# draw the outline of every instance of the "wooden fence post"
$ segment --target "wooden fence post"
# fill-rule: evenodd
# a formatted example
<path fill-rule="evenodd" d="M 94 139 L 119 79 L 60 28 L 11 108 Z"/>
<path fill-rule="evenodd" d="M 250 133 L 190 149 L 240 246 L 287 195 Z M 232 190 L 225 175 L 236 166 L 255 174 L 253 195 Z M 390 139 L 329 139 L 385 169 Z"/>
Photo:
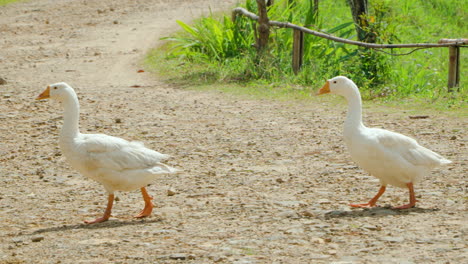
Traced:
<path fill-rule="evenodd" d="M 304 40 L 304 34 L 301 30 L 294 29 L 293 32 L 293 48 L 292 63 L 293 73 L 297 75 L 302 65 L 303 61 Z"/>
<path fill-rule="evenodd" d="M 258 23 L 257 32 L 258 30 L 257 47 L 258 51 L 263 52 L 266 48 L 268 44 L 270 30 L 269 29 L 269 19 L 267 14 L 267 10 L 266 3 L 264 0 L 257 0 L 257 5 L 259 14 L 258 19 Z"/>
<path fill-rule="evenodd" d="M 453 92 L 459 89 L 453 89 L 459 86 L 460 78 L 460 45 L 464 45 L 468 44 L 468 39 L 441 39 L 438 43 L 440 44 L 455 43 L 459 45 L 449 46 L 449 58 L 448 81 L 448 92 Z"/>
<path fill-rule="evenodd" d="M 459 65 L 460 57 L 460 48 L 457 46 L 451 46 L 453 47 L 449 47 L 449 60 L 448 81 L 448 92 L 452 92 L 455 90 L 454 88 L 459 86 L 460 76 L 460 69 Z"/>

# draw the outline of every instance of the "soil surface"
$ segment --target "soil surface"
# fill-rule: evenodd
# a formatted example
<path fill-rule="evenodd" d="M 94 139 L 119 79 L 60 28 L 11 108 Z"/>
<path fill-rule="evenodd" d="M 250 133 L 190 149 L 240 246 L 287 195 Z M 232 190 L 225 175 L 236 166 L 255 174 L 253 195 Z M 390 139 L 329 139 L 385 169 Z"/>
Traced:
<path fill-rule="evenodd" d="M 163 82 L 147 72 L 139 73 L 141 60 L 148 49 L 156 45 L 161 37 L 177 29 L 176 19 L 187 21 L 211 10 L 229 10 L 236 1 L 130 0 L 33 0 L 0 7 L 0 76 L 7 82 L 0 85 L 0 263 L 467 263 L 467 139 L 466 134 L 467 120 L 448 117 L 442 113 L 433 113 L 424 119 L 411 119 L 406 112 L 390 113 L 377 109 L 365 109 L 365 124 L 389 129 L 414 137 L 422 144 L 452 160 L 452 164 L 436 169 L 415 187 L 418 200 L 417 207 L 409 210 L 391 210 L 389 206 L 407 203 L 408 191 L 390 186 L 378 203 L 382 206 L 372 209 L 350 209 L 349 202 L 367 202 L 379 189 L 378 180 L 364 172 L 352 162 L 342 140 L 342 127 L 346 108 L 321 98 L 307 102 L 282 102 L 239 98 L 219 93 L 179 89 Z M 119 192 L 110 221 L 92 226 L 82 222 L 103 215 L 107 196 L 102 186 L 80 175 L 67 164 L 58 147 L 58 136 L 62 122 L 62 109 L 57 102 L 33 100 L 47 85 L 63 80 L 76 88 L 81 104 L 81 132 L 86 133 L 103 133 L 144 142 L 147 146 L 173 156 L 167 163 L 183 170 L 180 174 L 161 176 L 148 189 L 156 205 L 152 216 L 144 219 L 132 218 L 144 207 L 140 192 Z"/>

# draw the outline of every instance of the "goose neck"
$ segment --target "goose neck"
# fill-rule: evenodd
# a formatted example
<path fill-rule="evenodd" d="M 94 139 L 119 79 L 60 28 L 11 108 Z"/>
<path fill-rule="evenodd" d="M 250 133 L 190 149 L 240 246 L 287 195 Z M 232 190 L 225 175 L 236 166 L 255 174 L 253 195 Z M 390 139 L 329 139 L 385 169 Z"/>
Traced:
<path fill-rule="evenodd" d="M 362 102 L 361 97 L 358 90 L 357 92 L 347 95 L 346 97 L 348 104 L 348 108 L 347 117 L 345 123 L 345 127 L 350 128 L 358 128 L 363 127 L 362 118 Z"/>
<path fill-rule="evenodd" d="M 60 135 L 62 139 L 68 139 L 76 137 L 79 133 L 79 116 L 80 108 L 78 100 L 76 94 L 72 94 L 66 98 L 62 102 L 64 109 L 64 123 L 61 131 L 61 135 Z"/>

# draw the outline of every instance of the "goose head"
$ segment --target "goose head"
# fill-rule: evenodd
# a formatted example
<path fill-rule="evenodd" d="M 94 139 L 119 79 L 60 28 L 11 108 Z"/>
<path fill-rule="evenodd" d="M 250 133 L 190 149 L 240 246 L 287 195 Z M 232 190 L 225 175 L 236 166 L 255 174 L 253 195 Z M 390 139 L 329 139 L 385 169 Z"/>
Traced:
<path fill-rule="evenodd" d="M 327 81 L 323 87 L 317 92 L 317 95 L 327 94 L 328 93 L 335 94 L 343 96 L 347 98 L 352 94 L 355 94 L 357 90 L 357 87 L 352 80 L 351 80 L 346 77 L 342 76 L 338 76 L 328 80 Z"/>
<path fill-rule="evenodd" d="M 36 99 L 36 100 L 47 99 L 53 99 L 59 101 L 63 101 L 63 99 L 74 93 L 72 88 L 67 84 L 64 82 L 60 82 L 58 83 L 52 84 L 48 86 L 47 87 Z"/>

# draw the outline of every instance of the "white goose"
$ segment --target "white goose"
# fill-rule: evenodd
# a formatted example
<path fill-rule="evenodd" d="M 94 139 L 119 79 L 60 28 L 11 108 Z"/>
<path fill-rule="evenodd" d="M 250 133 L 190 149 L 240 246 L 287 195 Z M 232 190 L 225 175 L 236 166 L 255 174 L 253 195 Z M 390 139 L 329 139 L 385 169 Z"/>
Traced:
<path fill-rule="evenodd" d="M 379 192 L 368 203 L 360 204 L 349 204 L 353 207 L 375 207 L 378 199 L 385 191 L 387 184 L 409 189 L 409 203 L 398 207 L 394 207 L 394 209 L 405 209 L 414 207 L 416 202 L 413 185 L 422 179 L 424 175 L 429 173 L 431 169 L 440 165 L 451 163 L 451 161 L 428 149 L 421 146 L 413 139 L 404 135 L 386 130 L 377 128 L 369 128 L 363 125 L 362 120 L 362 107 L 361 96 L 357 86 L 352 80 L 342 76 L 338 76 L 328 80 L 322 88 L 318 91 L 318 95 L 329 93 L 340 95 L 346 98 L 348 105 L 348 111 L 346 120 L 344 126 L 344 139 L 353 160 L 366 171 L 380 180 L 381 184 Z"/>
<path fill-rule="evenodd" d="M 140 189 L 145 203 L 144 209 L 134 217 L 141 218 L 151 215 L 153 207 L 152 198 L 147 192 L 145 186 L 153 181 L 158 174 L 173 173 L 177 170 L 160 162 L 169 156 L 147 148 L 141 142 L 130 142 L 123 139 L 102 134 L 80 134 L 79 129 L 79 102 L 74 89 L 64 82 L 49 85 L 35 100 L 52 98 L 62 103 L 64 110 L 64 123 L 60 133 L 59 142 L 61 150 L 71 166 L 87 177 L 92 179 L 102 184 L 108 192 L 108 204 L 103 216 L 94 220 L 84 222 L 88 224 L 98 223 L 108 220 L 111 214 L 115 191 L 129 191 Z"/>

